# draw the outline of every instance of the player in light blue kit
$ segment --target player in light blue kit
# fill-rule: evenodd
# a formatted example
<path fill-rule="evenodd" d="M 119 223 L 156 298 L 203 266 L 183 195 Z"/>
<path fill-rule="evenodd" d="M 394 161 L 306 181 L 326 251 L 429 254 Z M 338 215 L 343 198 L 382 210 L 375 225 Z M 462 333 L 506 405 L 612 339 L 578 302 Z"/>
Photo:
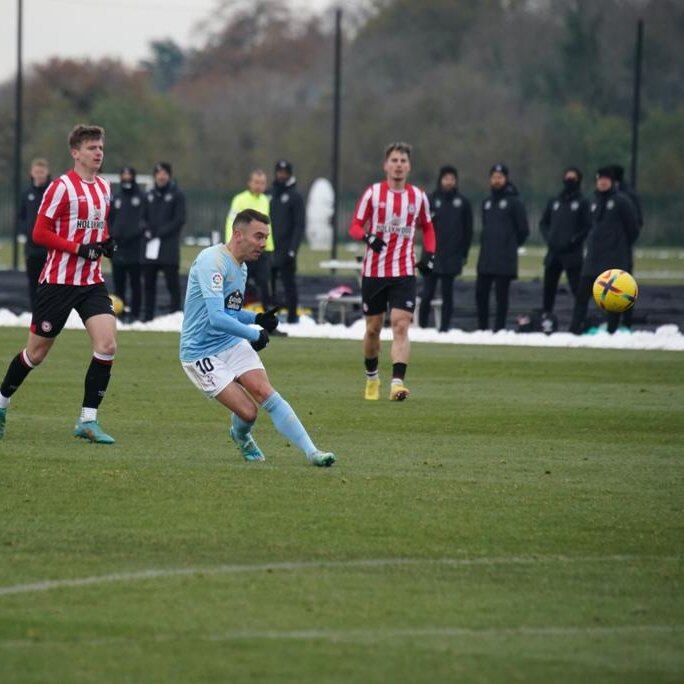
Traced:
<path fill-rule="evenodd" d="M 334 455 L 317 449 L 290 405 L 272 387 L 257 352 L 268 344 L 269 335 L 278 325 L 277 308 L 260 314 L 242 310 L 247 270 L 246 261 L 257 260 L 264 250 L 269 233 L 269 217 L 249 208 L 239 213 L 234 220 L 232 237 L 229 242 L 204 249 L 196 258 L 189 273 L 180 344 L 180 357 L 183 368 L 190 379 L 207 397 L 216 399 L 231 411 L 230 435 L 246 461 L 264 461 L 265 457 L 250 433 L 257 416 L 257 403 L 268 412 L 277 430 L 292 443 L 302 449 L 310 465 L 330 467 L 336 460 Z M 255 322 L 261 329 L 250 327 Z"/>

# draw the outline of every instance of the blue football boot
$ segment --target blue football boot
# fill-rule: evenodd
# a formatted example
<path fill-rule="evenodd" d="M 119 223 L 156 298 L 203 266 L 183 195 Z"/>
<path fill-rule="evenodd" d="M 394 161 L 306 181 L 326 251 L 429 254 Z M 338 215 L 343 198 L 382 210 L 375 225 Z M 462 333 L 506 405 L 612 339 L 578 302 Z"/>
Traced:
<path fill-rule="evenodd" d="M 244 459 L 249 462 L 262 462 L 266 460 L 264 455 L 250 433 L 244 439 L 239 439 L 235 433 L 232 427 L 230 429 L 230 436 L 237 446 Z"/>
<path fill-rule="evenodd" d="M 106 444 L 111 444 L 115 443 L 115 439 L 104 432 L 97 421 L 86 421 L 84 422 L 79 419 L 76 424 L 73 433 L 75 437 L 86 439 L 93 443 Z"/>

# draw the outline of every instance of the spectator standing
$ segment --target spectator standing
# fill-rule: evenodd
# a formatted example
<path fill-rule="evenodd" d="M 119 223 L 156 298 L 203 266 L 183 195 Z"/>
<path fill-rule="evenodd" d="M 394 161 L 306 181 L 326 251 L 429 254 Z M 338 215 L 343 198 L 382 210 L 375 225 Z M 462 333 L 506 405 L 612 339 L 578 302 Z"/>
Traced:
<path fill-rule="evenodd" d="M 433 271 L 424 275 L 421 302 L 419 310 L 419 325 L 424 328 L 428 327 L 431 303 L 435 295 L 437 284 L 441 283 L 443 305 L 439 331 L 448 332 L 453 309 L 453 286 L 455 277 L 460 275 L 466 262 L 472 239 L 472 231 L 473 220 L 471 204 L 459 191 L 457 169 L 452 166 L 444 166 L 440 170 L 436 189 L 429 198 L 432 220 L 436 236 L 436 248 Z"/>
<path fill-rule="evenodd" d="M 548 247 L 544 263 L 543 310 L 550 315 L 553 311 L 558 285 L 561 275 L 565 271 L 573 296 L 577 294 L 583 258 L 583 245 L 591 226 L 590 201 L 581 194 L 582 173 L 575 167 L 570 167 L 564 171 L 563 182 L 563 189 L 558 196 L 549 200 L 539 224 L 541 234 Z"/>
<path fill-rule="evenodd" d="M 274 297 L 276 292 L 278 277 L 282 280 L 285 293 L 285 303 L 288 309 L 287 323 L 296 323 L 298 319 L 297 311 L 298 303 L 298 294 L 296 280 L 296 258 L 305 230 L 305 218 L 304 201 L 297 188 L 292 164 L 286 160 L 279 160 L 275 166 L 275 176 L 271 195 L 270 210 L 275 246 L 272 280 Z"/>
<path fill-rule="evenodd" d="M 265 193 L 267 182 L 266 174 L 260 169 L 255 169 L 250 173 L 247 183 L 247 189 L 233 197 L 226 222 L 225 233 L 225 242 L 228 243 L 232 237 L 233 223 L 238 213 L 250 209 L 270 217 L 270 203 L 269 198 Z M 264 311 L 271 307 L 273 301 L 270 286 L 272 259 L 274 248 L 274 242 L 273 235 L 269 232 L 265 248 L 256 261 L 247 261 L 248 279 L 254 282 L 258 290 Z"/>
<path fill-rule="evenodd" d="M 129 321 L 140 319 L 141 303 L 142 214 L 144 210 L 145 196 L 136 181 L 136 170 L 132 167 L 123 167 L 120 172 L 120 187 L 112 202 L 109 218 L 110 233 L 117 247 L 112 259 L 112 264 L 115 294 L 125 302 L 130 302 L 129 312 L 126 317 Z M 130 286 L 131 298 L 127 298 L 127 281 Z"/>
<path fill-rule="evenodd" d="M 46 248 L 34 242 L 32 236 L 33 229 L 44 193 L 50 183 L 49 166 L 48 161 L 40 157 L 32 161 L 30 171 L 31 183 L 23 192 L 21 199 L 18 216 L 20 233 L 26 236 L 26 242 L 24 248 L 25 263 L 31 311 L 35 309 L 35 297 L 38 280 L 47 256 Z"/>
<path fill-rule="evenodd" d="M 158 271 L 163 272 L 171 300 L 170 312 L 181 310 L 181 300 L 179 274 L 180 252 L 180 236 L 185 220 L 185 197 L 172 177 L 172 166 L 167 162 L 159 162 L 153 167 L 154 187 L 148 192 L 143 211 L 143 224 L 145 241 L 144 264 L 145 309 L 144 320 L 148 321 L 154 318 L 156 303 L 156 288 Z"/>
<path fill-rule="evenodd" d="M 492 285 L 494 285 L 497 304 L 494 331 L 505 328 L 508 309 L 510 282 L 518 276 L 518 249 L 526 240 L 529 235 L 529 228 L 526 210 L 516 188 L 509 180 L 509 169 L 503 164 L 495 164 L 490 170 L 491 195 L 482 202 L 482 228 L 480 252 L 477 266 L 476 297 L 478 327 L 483 330 L 487 329 L 489 324 L 489 299 Z"/>
<path fill-rule="evenodd" d="M 615 178 L 616 190 L 625 194 L 631 200 L 636 214 L 638 227 L 640 231 L 644 227 L 642 204 L 639 196 L 634 188 L 624 180 L 624 167 L 616 164 L 613 168 Z M 622 314 L 622 324 L 627 328 L 631 330 L 633 314 L 633 307 Z M 634 257 L 633 250 L 630 250 L 630 264 L 628 269 L 631 274 L 634 268 Z"/>
<path fill-rule="evenodd" d="M 585 319 L 594 281 L 604 271 L 613 268 L 629 270 L 632 262 L 631 251 L 639 233 L 637 213 L 630 199 L 624 194 L 616 191 L 613 167 L 604 167 L 598 170 L 596 177 L 596 191 L 591 203 L 591 209 L 593 224 L 587 239 L 587 251 L 582 270 L 570 331 L 580 335 L 584 329 Z M 608 330 L 611 334 L 618 328 L 621 314 L 608 314 Z"/>

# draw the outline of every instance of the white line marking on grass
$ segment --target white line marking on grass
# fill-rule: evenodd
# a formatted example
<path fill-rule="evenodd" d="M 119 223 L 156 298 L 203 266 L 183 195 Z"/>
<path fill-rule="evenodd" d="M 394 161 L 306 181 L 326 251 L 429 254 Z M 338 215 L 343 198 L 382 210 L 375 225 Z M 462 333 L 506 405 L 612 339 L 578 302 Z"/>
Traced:
<path fill-rule="evenodd" d="M 367 643 L 406 638 L 494 638 L 539 637 L 545 638 L 579 636 L 609 636 L 648 632 L 660 634 L 678 634 L 684 630 L 684 625 L 643 624 L 639 625 L 567 626 L 528 626 L 496 628 L 431 627 L 415 627 L 403 628 L 381 627 L 370 629 L 343 629 L 265 630 L 238 630 L 217 634 L 182 633 L 149 635 L 138 637 L 133 636 L 107 637 L 88 639 L 77 638 L 70 640 L 36 638 L 32 639 L 12 639 L 0 640 L 0 647 L 8 648 L 44 646 L 96 646 L 119 645 L 130 643 L 206 642 L 218 642 L 270 640 L 353 642 Z"/>
<path fill-rule="evenodd" d="M 77 587 L 163 578 L 185 576 L 222 575 L 258 572 L 293 571 L 314 569 L 377 568 L 392 566 L 439 565 L 453 567 L 512 565 L 531 565 L 541 563 L 623 563 L 649 561 L 677 561 L 679 557 L 622 555 L 577 557 L 557 555 L 540 556 L 514 556 L 495 558 L 457 558 L 423 559 L 418 558 L 358 559 L 330 561 L 277 562 L 273 563 L 220 565 L 206 567 L 162 568 L 67 579 L 47 580 L 31 583 L 4 586 L 0 586 L 0 596 L 47 591 L 55 589 Z"/>

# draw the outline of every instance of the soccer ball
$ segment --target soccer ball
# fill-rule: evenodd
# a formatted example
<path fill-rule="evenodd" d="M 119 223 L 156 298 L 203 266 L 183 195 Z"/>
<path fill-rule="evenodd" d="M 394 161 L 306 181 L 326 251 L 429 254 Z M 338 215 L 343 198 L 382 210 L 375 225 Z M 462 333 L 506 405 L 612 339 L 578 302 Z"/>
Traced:
<path fill-rule="evenodd" d="M 618 269 L 609 269 L 598 276 L 593 285 L 593 295 L 597 305 L 606 312 L 619 313 L 626 311 L 634 306 L 638 295 L 638 286 L 631 273 Z"/>
<path fill-rule="evenodd" d="M 109 296 L 111 300 L 112 311 L 116 317 L 120 315 L 124 312 L 124 304 L 123 300 L 114 294 L 110 294 Z"/>

